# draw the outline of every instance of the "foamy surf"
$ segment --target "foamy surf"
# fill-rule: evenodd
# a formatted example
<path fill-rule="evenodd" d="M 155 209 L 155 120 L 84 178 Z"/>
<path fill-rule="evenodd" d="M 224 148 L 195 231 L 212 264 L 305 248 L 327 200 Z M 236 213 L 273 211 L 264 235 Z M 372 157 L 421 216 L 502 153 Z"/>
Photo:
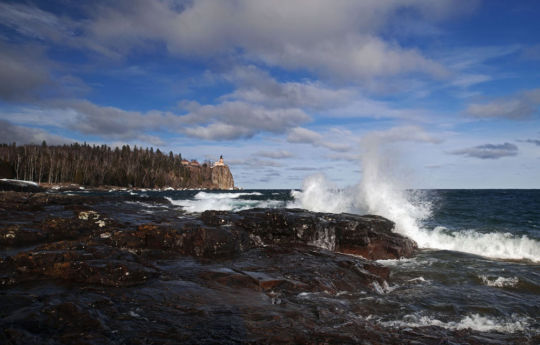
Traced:
<path fill-rule="evenodd" d="M 403 320 L 388 321 L 380 322 L 383 326 L 396 328 L 436 326 L 448 329 L 456 330 L 469 329 L 482 332 L 486 332 L 495 331 L 503 333 L 513 333 L 528 330 L 531 321 L 529 317 L 520 316 L 515 314 L 508 318 L 496 318 L 488 317 L 477 314 L 472 314 L 465 317 L 458 321 L 451 321 L 445 322 L 432 317 L 412 314 L 404 316 Z"/>
<path fill-rule="evenodd" d="M 262 194 L 258 192 L 244 193 L 219 193 L 199 192 L 191 199 L 183 199 L 177 200 L 170 197 L 165 198 L 174 205 L 182 207 L 183 210 L 189 213 L 200 213 L 208 210 L 229 211 L 240 211 L 252 208 L 270 208 L 285 207 L 285 202 L 278 200 L 257 200 L 243 199 L 244 196 L 261 196 Z"/>
<path fill-rule="evenodd" d="M 199 192 L 193 197 L 196 199 L 202 200 L 223 199 L 237 199 L 244 196 L 259 196 L 263 195 L 259 192 L 239 193 L 217 193 Z"/>

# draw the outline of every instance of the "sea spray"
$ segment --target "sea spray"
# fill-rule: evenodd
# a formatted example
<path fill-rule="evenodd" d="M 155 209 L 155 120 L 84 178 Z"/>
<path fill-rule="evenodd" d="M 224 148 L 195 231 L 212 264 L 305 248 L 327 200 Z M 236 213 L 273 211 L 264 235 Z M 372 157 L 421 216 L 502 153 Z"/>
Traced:
<path fill-rule="evenodd" d="M 421 248 L 427 248 L 460 251 L 483 256 L 502 259 L 525 259 L 540 263 L 540 242 L 525 235 L 517 236 L 497 231 L 482 233 L 472 230 L 451 231 L 442 227 L 428 229 L 422 226 L 422 221 L 430 217 L 433 204 L 422 191 L 411 191 L 403 188 L 399 176 L 399 155 L 393 154 L 381 142 L 380 138 L 371 136 L 363 140 L 361 160 L 362 168 L 362 177 L 358 185 L 339 190 L 321 174 L 311 176 L 305 179 L 302 191 L 293 191 L 291 194 L 295 201 L 292 206 L 319 212 L 370 214 L 381 215 L 395 222 L 395 231 L 416 241 Z"/>

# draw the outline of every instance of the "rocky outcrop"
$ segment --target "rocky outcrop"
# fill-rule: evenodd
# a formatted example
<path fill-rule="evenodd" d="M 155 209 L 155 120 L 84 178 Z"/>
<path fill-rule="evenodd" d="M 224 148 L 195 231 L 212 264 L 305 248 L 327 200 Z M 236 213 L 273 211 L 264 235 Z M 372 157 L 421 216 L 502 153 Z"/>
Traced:
<path fill-rule="evenodd" d="M 298 209 L 251 209 L 235 213 L 224 211 L 206 211 L 202 213 L 201 218 L 205 224 L 216 226 L 226 227 L 232 231 L 244 231 L 249 235 L 253 245 L 277 245 L 281 246 L 302 245 L 309 245 L 345 253 L 359 255 L 369 259 L 392 259 L 412 256 L 417 247 L 414 241 L 393 232 L 394 223 L 382 217 L 369 215 L 364 216 L 345 214 L 316 213 Z"/>
<path fill-rule="evenodd" d="M 211 177 L 212 184 L 218 189 L 229 190 L 234 188 L 234 180 L 232 174 L 227 165 L 223 166 L 216 166 L 212 168 Z"/>
<path fill-rule="evenodd" d="M 401 330 L 385 328 L 371 320 L 372 308 L 378 308 L 385 287 L 394 282 L 390 269 L 369 259 L 406 257 L 414 254 L 416 246 L 412 241 L 392 232 L 394 224 L 383 217 L 320 213 L 297 210 L 253 209 L 240 212 L 208 211 L 196 216 L 178 217 L 178 210 L 143 213 L 140 204 L 109 196 L 78 196 L 5 192 L 0 194 L 0 342 L 4 344 L 351 344 L 427 344 L 454 343 L 526 343 L 527 339 L 498 334 L 492 338 L 467 330 L 452 331 L 437 327 L 421 328 L 411 327 Z M 146 199 L 145 203 L 163 211 L 163 204 L 158 200 Z"/>

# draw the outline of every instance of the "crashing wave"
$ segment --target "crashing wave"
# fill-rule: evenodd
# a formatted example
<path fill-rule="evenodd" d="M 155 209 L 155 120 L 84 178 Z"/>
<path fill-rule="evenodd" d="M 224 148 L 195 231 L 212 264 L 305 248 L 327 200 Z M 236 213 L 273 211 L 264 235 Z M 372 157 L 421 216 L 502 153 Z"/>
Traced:
<path fill-rule="evenodd" d="M 380 322 L 381 325 L 394 328 L 436 326 L 448 329 L 456 330 L 469 329 L 482 332 L 486 332 L 495 331 L 503 333 L 512 333 L 524 331 L 529 329 L 530 322 L 530 318 L 514 314 L 509 318 L 503 319 L 499 319 L 482 316 L 478 314 L 474 314 L 466 316 L 459 321 L 452 321 L 444 322 L 435 318 L 413 314 L 404 316 L 403 320 L 388 321 Z"/>

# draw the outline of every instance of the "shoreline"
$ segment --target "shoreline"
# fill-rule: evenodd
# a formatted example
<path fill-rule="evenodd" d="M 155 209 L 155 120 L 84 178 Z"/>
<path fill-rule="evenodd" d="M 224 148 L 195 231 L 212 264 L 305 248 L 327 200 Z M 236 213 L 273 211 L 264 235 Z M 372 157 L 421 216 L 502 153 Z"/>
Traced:
<path fill-rule="evenodd" d="M 184 214 L 161 197 L 145 198 L 137 195 L 121 196 L 116 194 L 70 195 L 59 193 L 25 193 L 9 191 L 0 193 L 0 297 L 5 307 L 0 322 L 0 337 L 16 344 L 35 344 L 50 339 L 65 343 L 131 343 L 143 338 L 154 342 L 199 343 L 305 343 L 354 344 L 361 339 L 375 343 L 398 344 L 408 341 L 431 345 L 442 339 L 457 343 L 479 343 L 478 340 L 527 343 L 527 336 L 431 326 L 399 327 L 387 326 L 370 317 L 370 311 L 356 304 L 365 298 L 380 299 L 395 288 L 394 275 L 399 273 L 399 268 L 382 264 L 376 261 L 409 257 L 411 261 L 419 254 L 413 241 L 392 232 L 393 223 L 381 217 L 310 212 L 298 209 L 254 209 L 236 212 L 224 211 L 206 211 L 199 214 Z M 148 212 L 140 204 L 123 201 L 142 201 L 157 212 Z M 29 324 L 47 324 L 47 331 L 29 327 Z M 71 320 L 86 320 L 74 324 Z"/>

